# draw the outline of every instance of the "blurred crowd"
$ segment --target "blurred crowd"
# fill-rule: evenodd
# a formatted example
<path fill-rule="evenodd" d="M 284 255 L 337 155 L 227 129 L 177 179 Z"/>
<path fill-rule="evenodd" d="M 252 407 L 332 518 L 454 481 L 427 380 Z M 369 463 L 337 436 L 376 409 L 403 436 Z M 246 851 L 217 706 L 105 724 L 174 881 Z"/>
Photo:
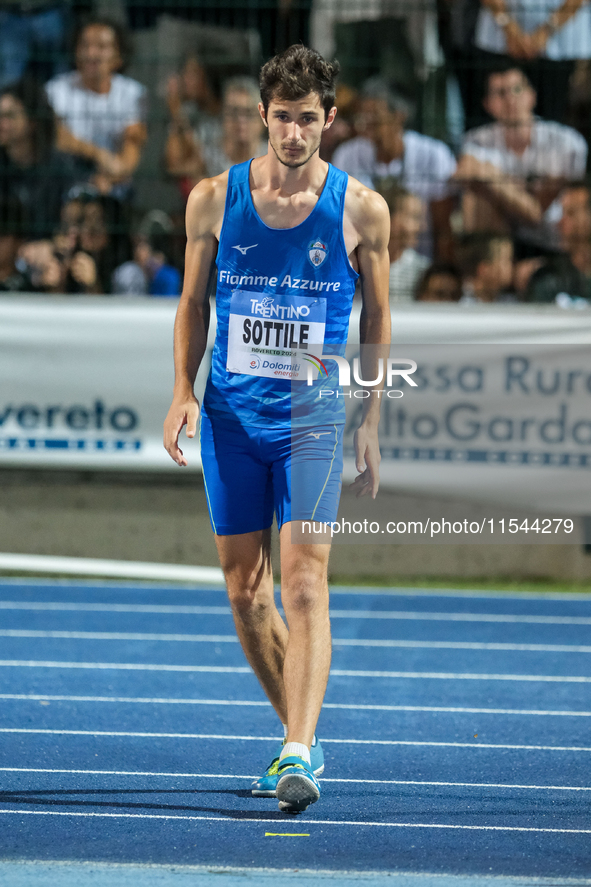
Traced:
<path fill-rule="evenodd" d="M 440 39 L 462 103 L 463 119 L 478 123 L 463 130 L 461 141 L 441 140 L 417 131 L 414 100 L 391 79 L 381 75 L 338 87 L 338 118 L 322 139 L 320 155 L 384 196 L 390 210 L 390 300 L 395 305 L 416 301 L 476 303 L 553 302 L 565 307 L 584 305 L 591 299 L 591 193 L 586 179 L 588 147 L 584 125 L 575 128 L 567 97 L 575 95 L 591 53 L 591 0 L 540 0 L 530 10 L 530 0 L 482 0 L 474 6 L 471 36 L 460 40 L 457 8 L 472 0 L 441 0 Z M 130 39 L 120 23 L 95 15 L 80 20 L 74 39 L 74 65 L 69 68 L 66 56 L 54 51 L 52 71 L 28 66 L 26 47 L 18 49 L 14 26 L 0 10 L 0 292 L 179 296 L 182 279 L 182 232 L 178 218 L 156 206 L 138 215 L 134 202 L 134 181 L 149 136 L 148 89 L 123 72 L 130 58 Z M 163 87 L 169 119 L 161 166 L 178 191 L 179 207 L 202 177 L 218 175 L 231 165 L 267 153 L 265 133 L 258 110 L 258 85 L 251 76 L 231 76 L 220 83 L 196 53 L 189 52 Z M 31 35 L 33 20 L 47 14 L 44 7 L 28 12 Z M 52 35 L 47 21 L 40 32 Z M 562 101 L 551 101 L 564 88 Z"/>

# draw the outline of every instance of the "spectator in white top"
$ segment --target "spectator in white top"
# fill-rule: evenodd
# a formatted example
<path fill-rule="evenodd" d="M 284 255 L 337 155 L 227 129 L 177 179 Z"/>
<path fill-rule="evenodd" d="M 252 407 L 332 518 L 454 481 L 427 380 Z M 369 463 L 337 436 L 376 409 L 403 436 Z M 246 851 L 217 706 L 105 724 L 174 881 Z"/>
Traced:
<path fill-rule="evenodd" d="M 388 206 L 391 220 L 389 248 L 390 261 L 389 294 L 391 303 L 409 302 L 413 300 L 415 287 L 419 279 L 431 262 L 416 250 L 421 232 L 424 227 L 424 204 L 420 197 L 399 186 L 395 185 L 382 192 Z"/>
<path fill-rule="evenodd" d="M 510 233 L 517 239 L 518 259 L 540 254 L 540 250 L 551 250 L 556 244 L 556 221 L 561 213 L 555 202 L 564 183 L 583 177 L 587 156 L 587 144 L 581 135 L 570 127 L 536 118 L 533 112 L 536 102 L 536 94 L 525 75 L 519 68 L 508 65 L 489 74 L 484 106 L 495 122 L 467 132 L 455 178 L 466 185 L 463 202 L 464 231 L 469 232 L 480 231 Z"/>
<path fill-rule="evenodd" d="M 540 112 L 542 116 L 563 122 L 568 105 L 569 80 L 577 59 L 588 59 L 591 55 L 591 6 L 587 0 L 480 0 L 481 7 L 476 24 L 475 43 L 478 62 L 485 67 L 499 62 L 505 56 L 510 56 L 516 64 L 522 66 L 540 96 Z"/>
<path fill-rule="evenodd" d="M 454 205 L 454 187 L 449 181 L 456 168 L 456 161 L 451 151 L 443 142 L 403 128 L 411 110 L 407 102 L 391 90 L 385 82 L 378 78 L 371 78 L 364 85 L 360 98 L 359 112 L 356 123 L 359 135 L 337 148 L 332 159 L 333 164 L 356 178 L 368 187 L 376 188 L 388 181 L 396 180 L 402 186 L 422 199 L 429 207 L 428 226 L 436 235 L 436 253 L 441 257 L 449 254 L 451 247 L 449 217 Z M 429 251 L 424 238 L 420 251 Z"/>
<path fill-rule="evenodd" d="M 116 22 L 96 17 L 81 25 L 75 42 L 76 70 L 59 76 L 50 81 L 46 87 L 49 100 L 60 122 L 58 132 L 58 149 L 84 158 L 93 164 L 95 170 L 92 180 L 100 192 L 123 198 L 129 193 L 130 180 L 139 163 L 147 135 L 145 119 L 146 88 L 138 82 L 119 73 L 126 59 L 126 42 L 124 30 Z"/>

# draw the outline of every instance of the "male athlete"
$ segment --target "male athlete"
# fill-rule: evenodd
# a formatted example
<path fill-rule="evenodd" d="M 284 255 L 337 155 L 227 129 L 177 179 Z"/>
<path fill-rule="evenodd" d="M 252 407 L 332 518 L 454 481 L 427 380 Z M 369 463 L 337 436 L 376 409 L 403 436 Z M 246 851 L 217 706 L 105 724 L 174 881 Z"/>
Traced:
<path fill-rule="evenodd" d="M 330 542 L 302 541 L 302 521 L 335 521 L 340 497 L 343 423 L 337 404 L 293 410 L 293 391 L 310 392 L 302 368 L 313 354 L 343 353 L 356 283 L 360 276 L 362 289 L 361 344 L 377 346 L 365 359 L 364 379 L 376 379 L 377 353 L 387 355 L 391 332 L 388 293 L 389 214 L 383 198 L 319 158 L 321 136 L 336 116 L 334 79 L 339 68 L 305 46 L 295 45 L 266 63 L 261 72 L 259 112 L 269 134 L 269 153 L 196 185 L 188 201 L 185 281 L 175 323 L 175 380 L 173 401 L 164 426 L 164 447 L 180 467 L 188 463 L 177 441 L 183 425 L 189 438 L 195 437 L 200 408 L 192 388 L 206 347 L 209 312 L 207 296 L 210 273 L 216 273 L 217 334 L 199 423 L 203 471 L 210 516 L 239 639 L 248 660 L 284 727 L 284 742 L 264 774 L 253 784 L 253 796 L 278 797 L 281 811 L 297 814 L 320 797 L 317 777 L 324 769 L 323 751 L 314 733 L 328 680 L 331 654 L 327 574 Z M 358 495 L 377 494 L 379 397 L 368 397 L 355 439 Z M 279 527 L 282 600 L 287 626 L 274 604 L 269 535 L 274 513 Z"/>

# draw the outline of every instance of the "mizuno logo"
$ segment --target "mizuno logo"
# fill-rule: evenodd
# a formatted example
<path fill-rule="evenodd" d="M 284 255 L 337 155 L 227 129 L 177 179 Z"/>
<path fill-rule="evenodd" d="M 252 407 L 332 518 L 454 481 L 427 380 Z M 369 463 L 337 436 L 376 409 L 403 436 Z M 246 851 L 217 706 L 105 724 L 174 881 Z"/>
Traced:
<path fill-rule="evenodd" d="M 239 245 L 232 246 L 232 248 L 237 249 L 244 256 L 245 256 L 248 250 L 258 246 L 258 244 L 254 244 L 252 245 L 243 247 Z"/>
<path fill-rule="evenodd" d="M 309 436 L 313 436 L 317 440 L 318 440 L 320 436 L 333 433 L 330 431 L 326 431 L 328 432 L 311 432 L 307 435 Z"/>

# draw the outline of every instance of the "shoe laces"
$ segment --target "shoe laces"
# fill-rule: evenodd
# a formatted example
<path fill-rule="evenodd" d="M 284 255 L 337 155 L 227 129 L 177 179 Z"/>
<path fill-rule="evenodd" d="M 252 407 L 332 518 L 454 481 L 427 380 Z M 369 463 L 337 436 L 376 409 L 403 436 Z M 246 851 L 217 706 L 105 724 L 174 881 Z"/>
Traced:
<path fill-rule="evenodd" d="M 271 763 L 267 770 L 266 775 L 273 776 L 278 774 L 279 762 L 279 758 L 275 758 Z"/>

